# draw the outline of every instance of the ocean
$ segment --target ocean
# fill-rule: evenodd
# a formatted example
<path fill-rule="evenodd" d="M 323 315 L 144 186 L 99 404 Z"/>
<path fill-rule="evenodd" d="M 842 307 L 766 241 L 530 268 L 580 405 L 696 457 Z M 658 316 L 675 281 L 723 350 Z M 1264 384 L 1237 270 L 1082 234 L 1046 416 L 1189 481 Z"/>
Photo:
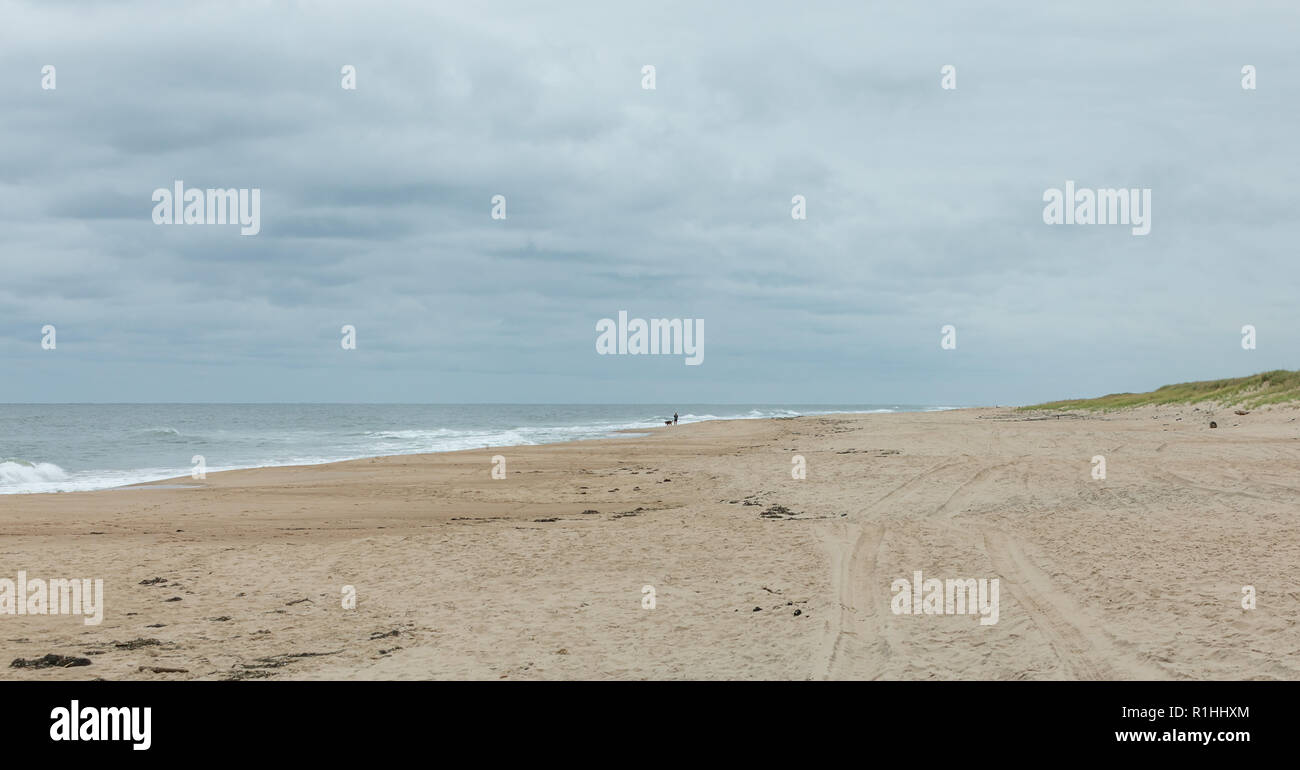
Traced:
<path fill-rule="evenodd" d="M 677 411 L 683 424 L 716 419 L 756 419 L 851 412 L 894 412 L 939 410 L 953 407 L 867 404 L 805 405 L 746 404 L 742 405 L 530 405 L 508 404 L 390 405 L 334 404 L 0 404 L 0 494 L 85 491 L 191 475 L 196 456 L 201 456 L 207 472 L 244 468 L 313 464 L 376 456 L 436 452 L 499 446 L 527 445 L 606 437 L 617 431 L 660 426 Z"/>

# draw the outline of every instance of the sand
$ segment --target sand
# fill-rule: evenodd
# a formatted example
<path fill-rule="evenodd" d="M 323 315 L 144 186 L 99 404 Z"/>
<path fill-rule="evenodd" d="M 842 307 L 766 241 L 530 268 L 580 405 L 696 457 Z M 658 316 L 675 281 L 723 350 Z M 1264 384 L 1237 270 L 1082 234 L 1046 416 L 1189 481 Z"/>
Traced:
<path fill-rule="evenodd" d="M 996 409 L 709 422 L 598 441 L 381 458 L 317 466 L 235 471 L 135 488 L 85 493 L 0 496 L 0 577 L 103 578 L 106 608 L 102 624 L 87 627 L 78 616 L 0 616 L 0 679 L 1257 679 L 1300 679 L 1300 410 L 1280 408 L 1239 417 L 1229 411 L 1170 407 L 1104 415 L 1055 416 Z M 999 579 L 999 622 L 982 626 L 977 615 L 894 614 L 891 584 L 920 570 L 926 577 Z M 9 668 L 8 661 L 50 653 L 88 658 L 92 664 L 74 668 Z M 493 455 L 506 458 L 506 479 L 492 479 Z M 1092 478 L 1094 455 L 1106 457 L 1106 479 Z M 806 479 L 791 478 L 795 455 L 806 460 Z M 1241 607 L 1246 585 L 1256 588 L 1256 609 Z M 343 586 L 355 587 L 356 608 L 343 607 Z M 653 586 L 655 607 L 643 608 L 644 586 Z"/>

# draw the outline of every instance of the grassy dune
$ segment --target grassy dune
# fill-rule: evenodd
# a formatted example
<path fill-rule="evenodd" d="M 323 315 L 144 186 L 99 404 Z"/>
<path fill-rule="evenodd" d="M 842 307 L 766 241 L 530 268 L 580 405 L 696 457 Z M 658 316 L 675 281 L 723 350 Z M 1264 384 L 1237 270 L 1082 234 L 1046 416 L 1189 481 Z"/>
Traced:
<path fill-rule="evenodd" d="M 1264 405 L 1300 401 L 1300 371 L 1276 370 L 1245 377 L 1167 385 L 1148 393 L 1117 393 L 1096 398 L 1056 401 L 1020 408 L 1027 410 L 1066 409 L 1097 410 L 1109 410 L 1148 405 L 1185 404 L 1207 403 L 1254 408 Z"/>

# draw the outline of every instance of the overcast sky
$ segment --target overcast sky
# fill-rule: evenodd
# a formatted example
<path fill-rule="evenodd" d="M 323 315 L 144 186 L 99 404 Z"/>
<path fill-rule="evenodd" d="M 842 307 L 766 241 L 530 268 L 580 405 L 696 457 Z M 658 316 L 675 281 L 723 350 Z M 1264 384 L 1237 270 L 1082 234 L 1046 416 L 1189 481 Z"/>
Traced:
<path fill-rule="evenodd" d="M 1300 366 L 1300 192 L 1300 11 L 1294 3 L 1018 3 L 991 10 L 968 3 L 604 3 L 0 2 L 0 401 L 798 402 L 1015 404 Z M 261 188 L 261 234 L 241 237 L 237 226 L 155 226 L 151 193 L 178 180 L 195 187 Z M 686 367 L 681 356 L 597 356 L 595 323 L 623 309 L 632 317 L 705 319 L 704 364 Z M 1124 226 L 1047 226 L 1043 192 L 1072 180 L 1080 187 L 1151 188 L 1151 234 L 1136 237 Z M 957 349 L 940 349 L 942 325 L 957 326 Z M 1258 349 L 1242 350 L 1241 326 L 1257 327 Z M 792 195 L 807 197 L 807 220 L 791 219 Z M 357 350 L 341 349 L 342 325 L 357 327 Z M 57 327 L 57 349 L 41 349 L 43 325 Z M 941 67 L 956 66 L 956 90 L 941 89 Z M 1242 66 L 1256 66 L 1257 89 L 1242 89 Z M 356 66 L 356 90 L 341 88 L 343 65 Z M 496 194 L 507 197 L 507 219 L 490 218 Z M 56 66 L 56 89 L 41 89 L 43 66 Z M 641 88 L 645 64 L 656 67 L 655 90 Z"/>

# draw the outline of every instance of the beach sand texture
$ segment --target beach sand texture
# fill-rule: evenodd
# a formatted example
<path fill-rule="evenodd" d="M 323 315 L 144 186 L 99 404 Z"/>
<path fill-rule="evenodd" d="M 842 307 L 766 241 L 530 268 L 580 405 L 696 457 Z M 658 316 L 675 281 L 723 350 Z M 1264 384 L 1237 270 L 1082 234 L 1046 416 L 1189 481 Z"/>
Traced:
<path fill-rule="evenodd" d="M 1147 407 L 1118 413 L 1063 415 L 996 409 L 709 422 L 656 429 L 644 436 L 221 473 L 145 488 L 62 494 L 0 496 L 0 577 L 103 578 L 106 609 L 102 624 L 88 627 L 78 616 L 0 616 L 0 677 L 8 679 L 1251 679 L 1300 679 L 1300 409 L 1274 408 L 1239 417 L 1226 409 Z M 890 584 L 919 570 L 927 577 L 1000 579 L 999 622 L 981 626 L 976 615 L 895 615 Z M 9 661 L 49 653 L 89 658 L 92 664 L 73 668 L 10 668 Z M 1106 480 L 1091 477 L 1093 456 L 1106 457 Z M 506 479 L 490 477 L 495 454 L 506 458 Z M 1256 589 L 1258 608 L 1242 609 L 1242 588 Z M 356 588 L 356 609 L 342 607 L 343 586 Z M 791 478 L 795 455 L 806 460 L 806 479 Z M 643 609 L 643 586 L 653 586 L 655 608 Z"/>

